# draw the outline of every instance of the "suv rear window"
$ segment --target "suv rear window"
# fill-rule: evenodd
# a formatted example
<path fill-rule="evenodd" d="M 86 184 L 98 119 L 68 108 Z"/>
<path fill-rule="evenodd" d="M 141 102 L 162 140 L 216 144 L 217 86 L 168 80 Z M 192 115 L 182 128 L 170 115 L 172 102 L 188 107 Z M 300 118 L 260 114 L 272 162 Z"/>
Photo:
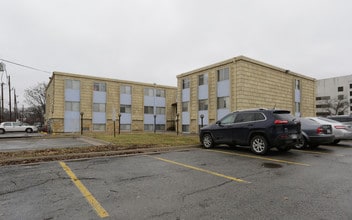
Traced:
<path fill-rule="evenodd" d="M 296 118 L 294 116 L 290 114 L 290 111 L 275 111 L 274 110 L 273 115 L 275 119 L 284 120 L 292 121 Z"/>

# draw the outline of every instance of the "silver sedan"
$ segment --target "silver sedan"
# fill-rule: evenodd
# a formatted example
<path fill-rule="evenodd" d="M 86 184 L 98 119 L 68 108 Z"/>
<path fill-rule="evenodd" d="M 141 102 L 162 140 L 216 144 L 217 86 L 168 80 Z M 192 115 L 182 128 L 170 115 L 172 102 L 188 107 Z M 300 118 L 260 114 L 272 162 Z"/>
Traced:
<path fill-rule="evenodd" d="M 320 124 L 330 124 L 332 127 L 332 132 L 335 137 L 333 143 L 336 144 L 342 140 L 352 140 L 352 130 L 351 126 L 345 124 L 341 124 L 343 123 L 331 119 L 320 117 L 306 117 L 306 118 L 314 121 L 319 123 Z"/>

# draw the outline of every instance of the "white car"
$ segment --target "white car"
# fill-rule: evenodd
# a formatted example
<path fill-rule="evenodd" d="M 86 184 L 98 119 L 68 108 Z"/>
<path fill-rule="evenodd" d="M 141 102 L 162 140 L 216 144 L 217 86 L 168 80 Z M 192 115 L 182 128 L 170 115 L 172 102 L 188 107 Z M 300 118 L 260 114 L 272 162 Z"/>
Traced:
<path fill-rule="evenodd" d="M 342 140 L 352 140 L 352 127 L 348 125 L 342 123 L 331 119 L 320 117 L 306 117 L 306 118 L 314 121 L 319 123 L 320 124 L 328 124 L 332 126 L 332 132 L 335 137 L 333 143 L 336 144 Z"/>
<path fill-rule="evenodd" d="M 38 128 L 36 126 L 26 125 L 21 122 L 2 122 L 0 125 L 0 134 L 3 134 L 7 132 L 25 132 L 30 133 L 39 131 L 38 130 Z"/>

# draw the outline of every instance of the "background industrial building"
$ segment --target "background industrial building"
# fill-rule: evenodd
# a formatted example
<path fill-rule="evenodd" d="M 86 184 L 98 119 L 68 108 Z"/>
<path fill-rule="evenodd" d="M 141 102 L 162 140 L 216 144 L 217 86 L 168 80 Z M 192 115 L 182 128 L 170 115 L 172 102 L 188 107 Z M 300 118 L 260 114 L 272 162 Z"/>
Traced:
<path fill-rule="evenodd" d="M 326 116 L 332 114 L 330 113 L 341 115 L 350 115 L 352 111 L 352 75 L 348 75 L 346 76 L 336 77 L 318 80 L 316 83 L 317 87 L 316 102 L 316 106 L 317 116 Z M 342 101 L 347 102 L 345 106 L 339 110 L 342 110 L 338 112 L 329 112 L 329 102 L 336 102 Z"/>

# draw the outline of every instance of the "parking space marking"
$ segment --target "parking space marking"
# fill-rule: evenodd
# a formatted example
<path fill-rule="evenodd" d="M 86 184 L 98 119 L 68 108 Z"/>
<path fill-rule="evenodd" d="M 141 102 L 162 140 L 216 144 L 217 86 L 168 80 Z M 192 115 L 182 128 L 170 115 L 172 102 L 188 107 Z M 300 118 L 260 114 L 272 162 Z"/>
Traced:
<path fill-rule="evenodd" d="M 229 176 L 215 172 L 196 167 L 181 163 L 175 161 L 169 160 L 163 158 L 147 155 L 145 156 L 151 157 L 155 159 L 156 159 L 169 163 L 185 167 L 191 169 L 206 173 L 220 177 L 228 179 L 233 181 L 245 183 L 250 183 L 250 182 L 237 178 Z"/>
<path fill-rule="evenodd" d="M 76 176 L 73 172 L 65 163 L 60 161 L 59 163 L 66 172 L 69 177 L 70 177 L 72 181 L 80 191 L 85 198 L 88 202 L 93 208 L 95 210 L 99 217 L 104 218 L 109 216 L 108 212 L 103 208 L 100 204 L 89 191 Z"/>
<path fill-rule="evenodd" d="M 244 157 L 252 158 L 256 159 L 265 160 L 276 162 L 289 164 L 305 166 L 310 166 L 312 165 L 308 164 L 296 162 L 284 160 L 274 159 L 266 157 L 257 156 L 253 155 L 241 154 L 239 153 L 229 152 L 218 150 L 208 150 L 206 151 L 221 153 L 226 154 L 239 156 Z"/>
<path fill-rule="evenodd" d="M 313 154 L 329 155 L 334 155 L 340 157 L 346 156 L 342 154 L 336 154 L 328 153 L 324 152 L 314 151 L 309 150 L 309 151 L 294 149 L 291 149 L 298 152 Z"/>

